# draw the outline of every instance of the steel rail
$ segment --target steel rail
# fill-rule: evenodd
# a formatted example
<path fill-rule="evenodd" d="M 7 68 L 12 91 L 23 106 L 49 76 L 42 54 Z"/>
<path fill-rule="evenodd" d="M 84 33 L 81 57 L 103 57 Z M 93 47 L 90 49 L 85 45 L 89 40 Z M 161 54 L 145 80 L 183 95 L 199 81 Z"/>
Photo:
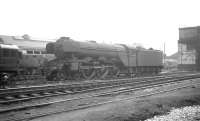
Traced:
<path fill-rule="evenodd" d="M 91 79 L 91 83 L 89 79 L 88 82 L 78 82 L 71 84 L 62 83 L 62 87 L 63 85 L 65 86 L 69 86 L 67 85 L 73 86 L 85 84 L 88 84 L 101 83 L 114 82 L 119 80 L 120 81 L 126 80 L 129 79 L 139 79 L 143 78 L 146 79 L 146 78 L 148 79 L 158 77 L 163 77 L 163 75 L 167 76 L 171 75 L 171 76 L 183 74 L 191 74 L 187 72 L 188 73 L 184 72 L 178 72 L 174 73 L 167 73 L 158 75 L 151 77 L 153 76 L 147 77 L 141 77 L 131 78 L 115 79 L 111 79 L 105 80 L 101 82 L 92 82 L 93 80 L 92 81 Z M 23 90 L 38 89 L 45 88 L 49 88 L 57 86 L 61 86 L 61 84 L 60 84 L 56 83 L 58 84 L 54 84 L 39 86 L 34 86 L 26 87 L 12 88 L 4 89 L 0 89 L 0 93 L 4 93 L 8 92 L 9 93 L 13 91 L 18 91 L 22 90 L 25 91 Z"/>
<path fill-rule="evenodd" d="M 52 89 L 48 89 L 37 90 L 33 90 L 25 92 L 21 92 L 24 94 L 27 94 L 39 92 L 39 93 L 43 92 L 47 92 L 46 90 L 49 90 L 47 91 L 52 93 L 50 93 L 47 95 L 30 96 L 27 97 L 14 99 L 10 100 L 0 101 L 0 104 L 7 104 L 15 102 L 23 101 L 27 101 L 33 99 L 37 99 L 47 97 L 56 96 L 70 94 L 82 93 L 84 92 L 97 90 L 109 88 L 113 88 L 126 85 L 129 86 L 127 85 L 132 85 L 136 84 L 149 82 L 154 81 L 160 81 L 164 79 L 170 79 L 175 77 L 168 77 L 162 78 L 158 77 L 161 79 L 154 80 L 142 81 L 139 80 L 135 81 L 128 82 L 130 81 L 124 82 L 126 83 L 120 82 L 118 85 L 118 81 L 116 85 L 112 84 L 111 84 L 107 86 L 98 87 L 100 86 L 100 85 L 96 88 L 92 87 L 94 88 L 89 88 L 88 90 L 88 88 L 84 90 L 73 91 L 65 90 L 60 90 L 62 89 L 66 89 L 64 88 L 55 89 L 57 88 Z M 52 92 L 50 91 L 53 91 L 56 90 L 56 92 Z M 144 78 L 147 79 L 149 78 Z M 122 79 L 125 80 L 127 79 Z M 156 78 L 155 76 L 154 78 Z M 152 80 L 152 77 L 151 78 Z"/>
<path fill-rule="evenodd" d="M 65 102 L 77 100 L 88 98 L 90 98 L 102 96 L 111 95 L 116 95 L 122 93 L 130 92 L 140 90 L 149 88 L 158 87 L 164 84 L 170 84 L 179 82 L 183 80 L 188 79 L 188 78 L 183 79 L 185 78 L 181 79 L 177 79 L 169 80 L 164 82 L 160 82 L 148 84 L 142 85 L 135 87 L 128 88 L 124 89 L 120 89 L 108 92 L 99 93 L 99 95 L 97 92 L 97 94 L 82 96 L 83 97 L 78 97 L 69 99 L 57 101 L 46 103 L 44 103 L 36 105 L 31 105 L 19 108 L 20 107 L 13 109 L 15 108 L 12 108 L 8 110 L 4 110 L 4 112 L 2 109 L 1 113 L 3 113 L 11 111 L 23 110 L 24 109 L 33 108 L 50 105 L 52 104 Z"/>
<path fill-rule="evenodd" d="M 108 85 L 116 85 L 122 83 L 129 83 L 130 81 L 137 80 L 135 81 L 133 82 L 139 82 L 140 80 L 147 79 L 160 78 L 162 77 L 151 77 L 149 78 L 142 78 L 135 80 L 137 79 L 130 78 L 126 79 L 122 79 L 115 81 L 109 82 L 105 82 L 101 83 L 103 82 L 93 83 L 86 83 L 82 85 L 83 84 L 77 85 L 63 85 L 53 86 L 49 88 L 49 86 L 46 87 L 45 85 L 44 87 L 42 86 L 34 88 L 28 88 L 28 90 L 23 90 L 23 87 L 22 90 L 19 90 L 12 92 L 13 91 L 9 92 L 4 92 L 0 93 L 0 96 L 1 98 L 7 96 L 14 96 L 19 95 L 32 94 L 45 92 L 60 91 L 64 93 L 58 93 L 61 94 L 70 94 L 73 92 L 71 91 L 76 92 L 78 92 L 73 90 L 79 90 L 83 88 L 87 88 L 92 87 L 92 88 L 96 87 L 100 87 L 103 86 L 101 87 Z M 0 104 L 4 102 L 2 101 L 0 101 Z M 9 104 L 9 100 L 5 100 L 8 102 Z M 53 95 L 51 96 L 56 96 L 54 95 Z M 32 100 L 34 98 L 33 96 Z M 12 102 L 11 100 L 10 102 Z"/>
<path fill-rule="evenodd" d="M 65 112 L 69 112 L 72 111 L 85 109 L 93 107 L 95 107 L 111 103 L 120 102 L 127 100 L 131 100 L 136 101 L 132 99 L 142 98 L 154 95 L 159 94 L 175 91 L 179 90 L 180 89 L 191 87 L 195 86 L 193 85 L 189 84 L 191 85 L 186 85 L 177 87 L 172 89 L 166 90 L 162 90 L 160 91 L 147 94 L 145 94 L 137 96 L 125 98 L 117 100 L 111 101 L 107 101 L 94 104 L 87 105 L 71 108 L 73 109 L 67 109 L 66 111 L 66 109 L 58 111 L 46 113 L 44 113 L 36 115 L 32 115 L 28 117 L 22 118 L 18 118 L 7 120 L 5 121 L 16 121 L 29 120 L 42 117 L 50 115 L 57 114 Z M 157 85 L 154 85 L 145 87 L 137 88 L 129 90 L 125 90 L 124 92 L 126 93 L 127 92 L 137 91 L 138 90 L 150 88 L 157 87 L 161 86 L 161 84 Z M 101 96 L 107 95 L 107 94 L 101 94 Z M 123 91 L 120 91 L 120 93 L 123 93 Z M 115 91 L 115 95 L 117 94 Z M 109 95 L 111 94 L 108 94 L 108 96 Z"/>

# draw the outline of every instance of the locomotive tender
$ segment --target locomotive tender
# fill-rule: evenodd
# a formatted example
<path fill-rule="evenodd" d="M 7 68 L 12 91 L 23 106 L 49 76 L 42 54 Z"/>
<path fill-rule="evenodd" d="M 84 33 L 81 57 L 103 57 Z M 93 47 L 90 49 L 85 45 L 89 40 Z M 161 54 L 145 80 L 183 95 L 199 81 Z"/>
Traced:
<path fill-rule="evenodd" d="M 131 47 L 123 44 L 116 44 L 114 45 L 101 43 L 97 43 L 94 41 L 82 42 L 73 40 L 68 37 L 62 37 L 55 42 L 49 43 L 46 46 L 46 51 L 51 54 L 55 54 L 56 59 L 49 61 L 47 65 L 46 65 L 48 73 L 47 79 L 50 80 L 80 79 L 81 78 L 87 79 L 98 78 L 102 79 L 108 77 L 113 77 L 123 75 L 129 76 L 147 73 L 160 73 L 162 66 L 162 52 L 158 50 L 152 50 Z"/>

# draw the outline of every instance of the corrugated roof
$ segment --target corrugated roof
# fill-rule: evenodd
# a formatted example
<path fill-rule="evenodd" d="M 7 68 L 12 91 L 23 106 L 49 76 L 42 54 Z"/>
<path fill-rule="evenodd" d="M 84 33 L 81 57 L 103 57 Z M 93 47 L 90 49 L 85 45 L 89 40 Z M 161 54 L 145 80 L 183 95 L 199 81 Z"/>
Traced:
<path fill-rule="evenodd" d="M 47 42 L 49 41 L 39 40 L 35 40 L 25 39 L 22 37 L 12 36 L 0 35 L 0 37 L 3 41 L 3 43 L 7 44 L 11 44 L 16 45 L 23 49 L 29 49 L 27 48 L 34 49 L 45 49 L 47 43 L 48 43 L 51 41 Z"/>

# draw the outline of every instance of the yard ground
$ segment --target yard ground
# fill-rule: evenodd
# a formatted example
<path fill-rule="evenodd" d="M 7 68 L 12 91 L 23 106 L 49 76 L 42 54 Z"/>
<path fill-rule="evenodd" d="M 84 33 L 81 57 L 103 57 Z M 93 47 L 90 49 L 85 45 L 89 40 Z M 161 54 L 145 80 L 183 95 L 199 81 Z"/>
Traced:
<path fill-rule="evenodd" d="M 177 91 L 163 94 L 160 94 L 143 98 L 139 99 L 128 100 L 123 102 L 118 102 L 101 106 L 91 108 L 82 110 L 75 111 L 68 113 L 64 113 L 38 118 L 40 119 L 34 119 L 31 121 L 138 121 L 142 121 L 146 119 L 154 117 L 156 115 L 162 115 L 168 113 L 171 109 L 176 108 L 187 106 L 200 105 L 200 86 L 194 84 L 191 88 L 187 88 L 178 90 Z M 122 95 L 121 95 L 117 97 L 119 98 L 124 96 Z M 151 89 L 147 91 L 152 91 L 155 89 Z M 131 95 L 124 95 L 127 96 L 134 96 L 130 94 Z M 138 93 L 145 93 L 145 91 L 141 92 Z M 168 89 L 171 86 L 167 86 Z"/>

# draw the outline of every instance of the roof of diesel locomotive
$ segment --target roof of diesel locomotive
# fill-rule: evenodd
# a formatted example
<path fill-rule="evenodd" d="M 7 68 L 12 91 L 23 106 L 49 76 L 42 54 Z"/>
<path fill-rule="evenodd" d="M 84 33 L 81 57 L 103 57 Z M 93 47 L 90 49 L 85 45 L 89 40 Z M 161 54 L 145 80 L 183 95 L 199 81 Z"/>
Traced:
<path fill-rule="evenodd" d="M 7 49 L 14 49 L 19 50 L 19 47 L 15 45 L 10 45 L 4 44 L 0 44 L 0 48 Z"/>

